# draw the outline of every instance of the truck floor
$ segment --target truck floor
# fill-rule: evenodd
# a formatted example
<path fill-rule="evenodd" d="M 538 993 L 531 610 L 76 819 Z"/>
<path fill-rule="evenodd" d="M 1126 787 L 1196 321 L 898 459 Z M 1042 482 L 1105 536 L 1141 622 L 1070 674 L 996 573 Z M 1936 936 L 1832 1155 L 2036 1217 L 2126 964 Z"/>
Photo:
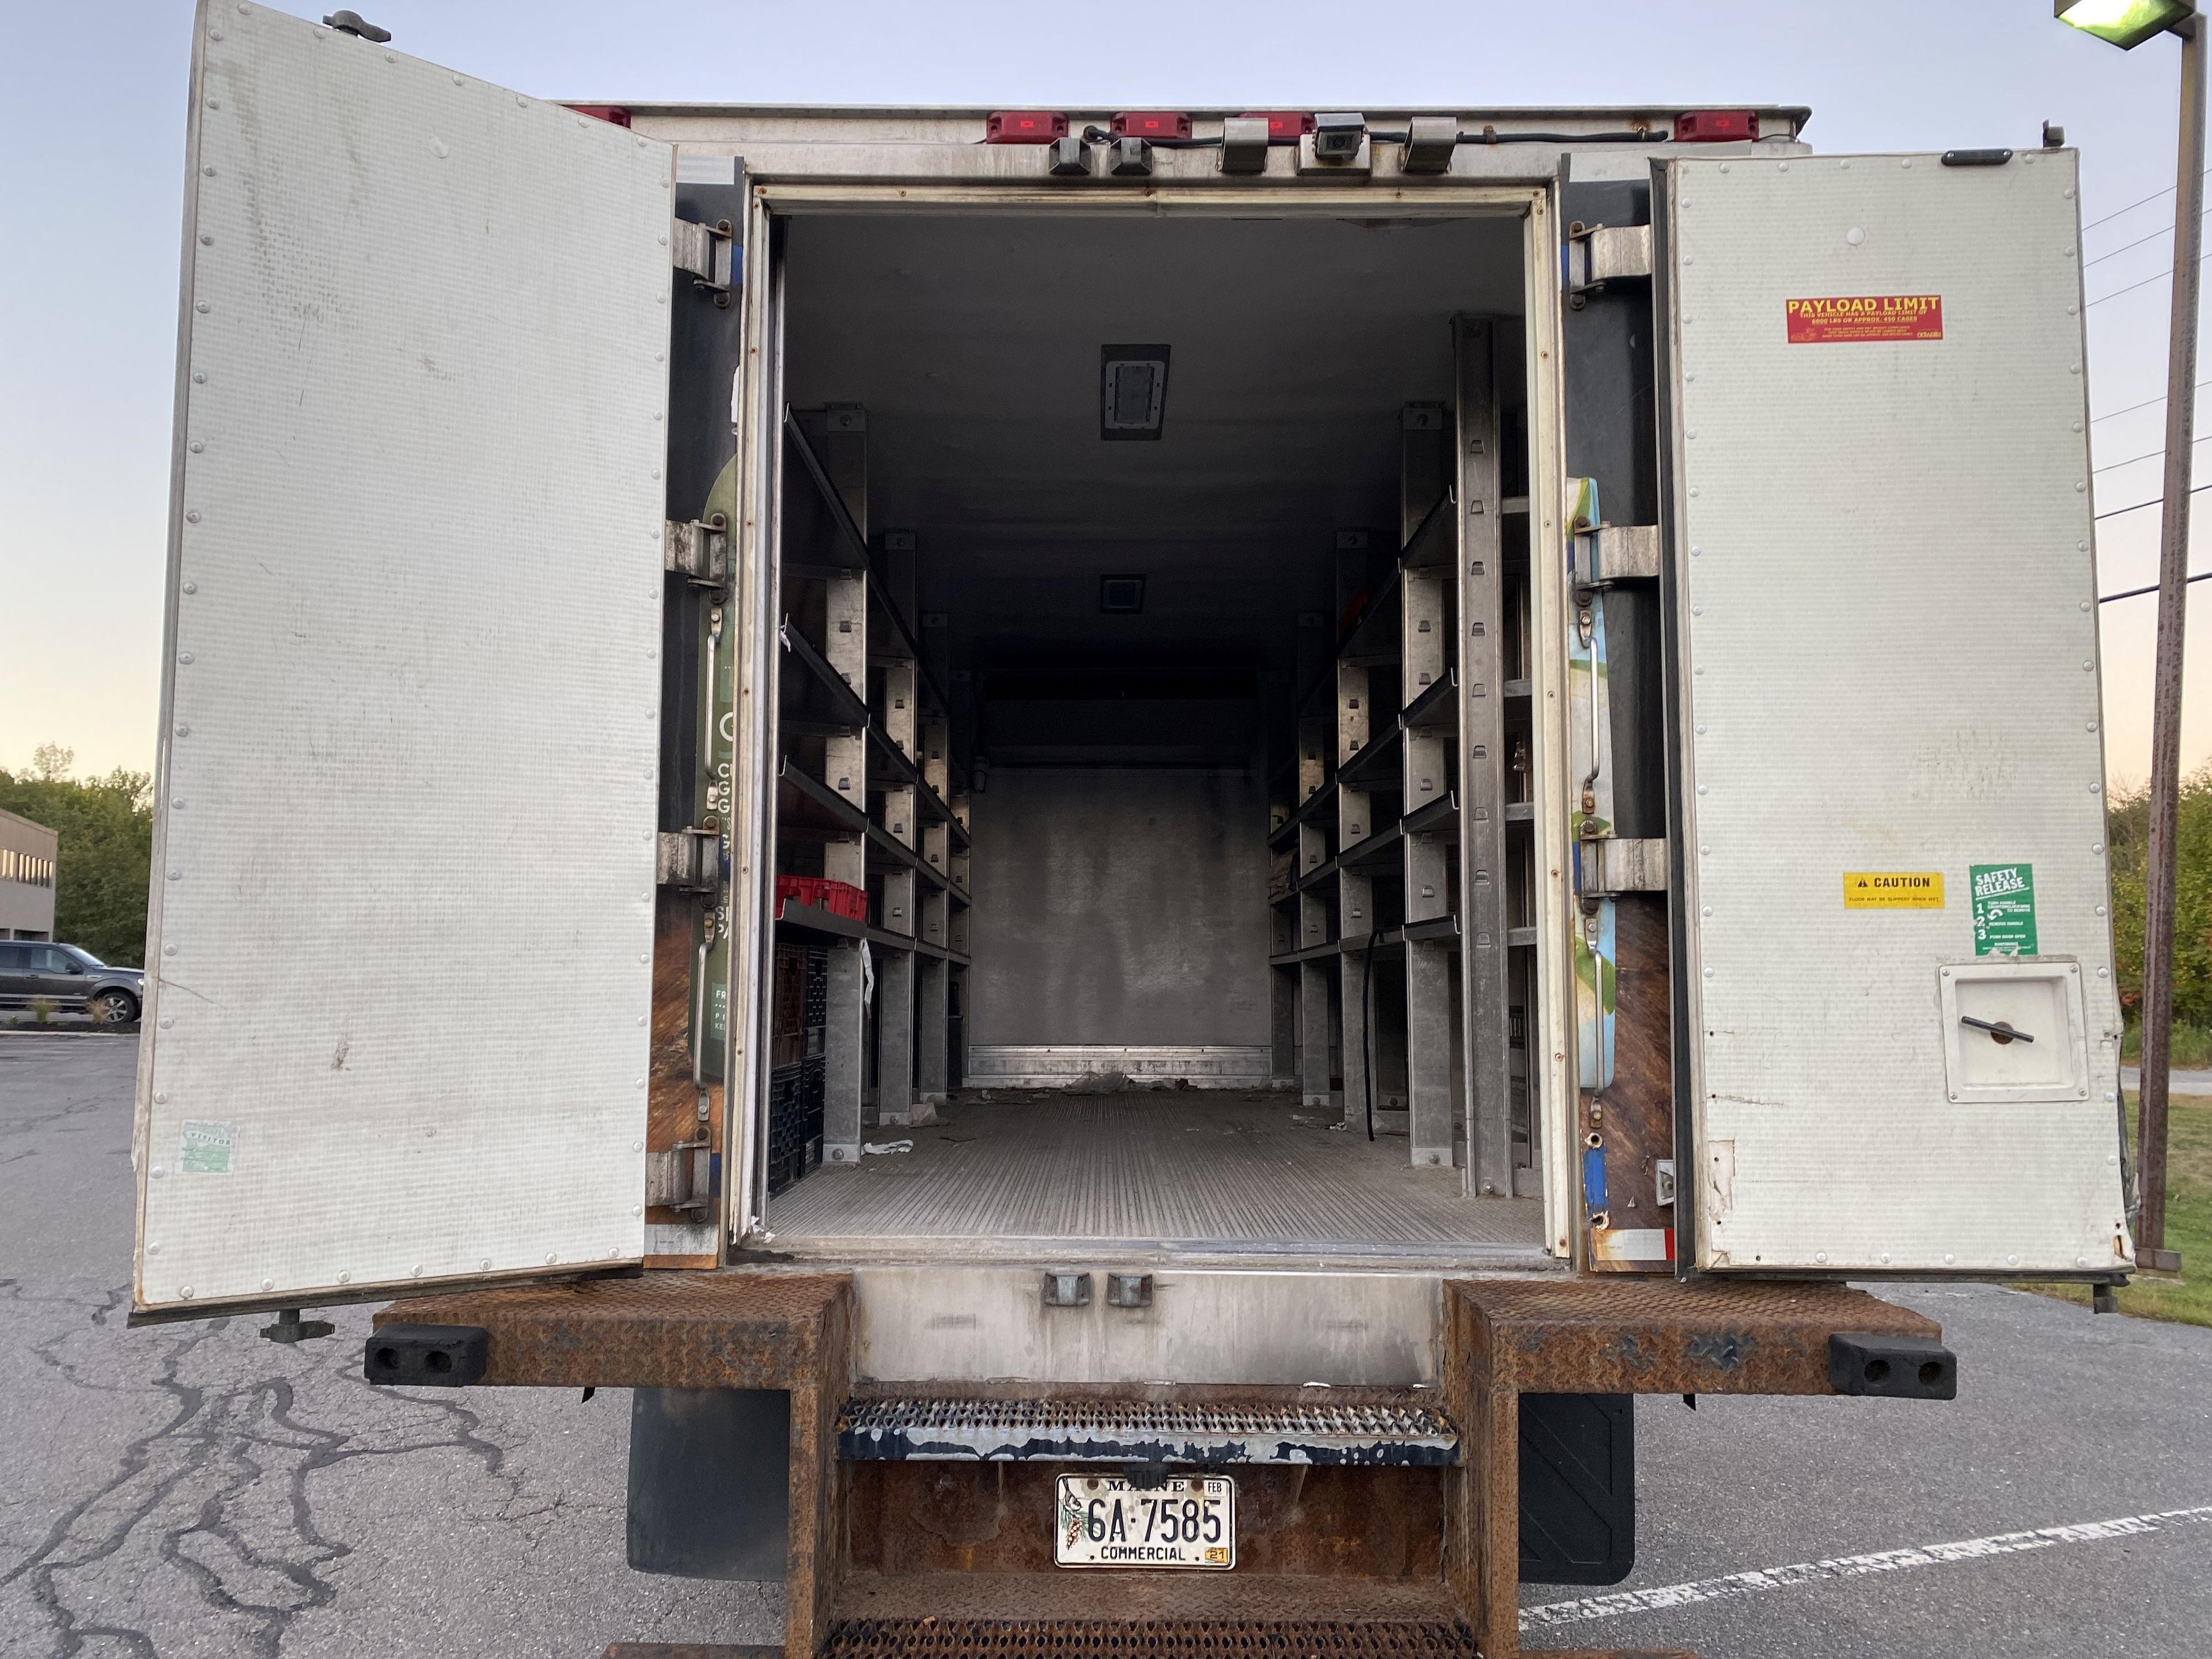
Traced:
<path fill-rule="evenodd" d="M 867 1246 L 896 1239 L 963 1240 L 1006 1249 L 1103 1240 L 1301 1255 L 1532 1256 L 1542 1248 L 1540 1200 L 1465 1197 L 1459 1170 L 1413 1168 L 1402 1135 L 1366 1139 L 1362 1125 L 1332 1129 L 1333 1114 L 1302 1105 L 1296 1092 L 1176 1091 L 1084 1093 L 980 1091 L 957 1093 L 933 1125 L 870 1130 L 875 1145 L 912 1139 L 912 1152 L 864 1156 L 858 1166 L 823 1166 L 772 1201 L 769 1218 L 781 1249 L 838 1238 Z"/>

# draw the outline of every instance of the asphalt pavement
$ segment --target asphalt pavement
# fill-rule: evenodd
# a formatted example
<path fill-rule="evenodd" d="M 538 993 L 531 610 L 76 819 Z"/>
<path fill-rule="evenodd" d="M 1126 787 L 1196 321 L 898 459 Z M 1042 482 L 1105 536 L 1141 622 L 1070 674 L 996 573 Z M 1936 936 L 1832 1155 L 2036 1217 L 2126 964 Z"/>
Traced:
<path fill-rule="evenodd" d="M 128 1159 L 134 1038 L 0 1035 L 0 1656 L 586 1656 L 612 1638 L 768 1643 L 781 1631 L 779 1589 L 635 1576 L 623 1564 L 626 1395 L 371 1390 L 358 1375 L 366 1310 L 338 1310 L 334 1337 L 289 1348 L 257 1340 L 258 1319 L 125 1329 L 132 1212 Z M 1523 1639 L 1531 1648 L 1693 1647 L 1708 1659 L 2186 1655 L 2212 1642 L 2212 1330 L 2142 1323 L 1993 1286 L 1893 1291 L 1941 1320 L 1961 1359 L 1962 1399 L 1951 1405 L 1845 1400 L 1639 1400 L 1641 1552 L 1636 1575 L 1613 1590 L 1526 1587 Z"/>

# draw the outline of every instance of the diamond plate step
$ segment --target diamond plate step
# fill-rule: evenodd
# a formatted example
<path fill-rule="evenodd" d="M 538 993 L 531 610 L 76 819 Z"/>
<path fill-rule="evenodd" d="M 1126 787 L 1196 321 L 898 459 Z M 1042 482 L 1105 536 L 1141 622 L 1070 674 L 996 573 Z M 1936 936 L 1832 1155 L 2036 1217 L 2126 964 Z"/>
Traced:
<path fill-rule="evenodd" d="M 1473 1632 L 1460 1620 L 1257 1620 L 1239 1619 L 997 1620 L 853 1620 L 833 1625 L 820 1659 L 1479 1659 Z M 1697 1659 L 1687 1650 L 1576 1650 L 1528 1655 L 1526 1659 Z"/>
<path fill-rule="evenodd" d="M 1035 1461 L 1126 1463 L 1449 1466 L 1458 1460 L 1459 1436 L 1450 1421 L 1435 1408 L 1406 1404 L 1170 1404 L 1074 1400 L 869 1399 L 848 1401 L 838 1425 L 840 1456 L 848 1461 L 918 1460 Z"/>
<path fill-rule="evenodd" d="M 951 1659 L 1477 1659 L 1472 1632 L 1457 1621 L 1264 1621 L 1226 1619 L 956 1620 L 869 1620 L 840 1622 L 831 1628 L 822 1659 L 904 1659 L 907 1655 Z"/>

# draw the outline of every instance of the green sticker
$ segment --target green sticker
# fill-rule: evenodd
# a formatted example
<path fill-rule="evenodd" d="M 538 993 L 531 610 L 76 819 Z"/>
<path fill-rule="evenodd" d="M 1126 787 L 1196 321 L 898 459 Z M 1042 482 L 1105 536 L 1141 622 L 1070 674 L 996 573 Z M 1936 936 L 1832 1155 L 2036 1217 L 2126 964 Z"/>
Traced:
<path fill-rule="evenodd" d="M 2034 956 L 2039 949 L 2032 865 L 2021 863 L 1970 866 L 1975 955 Z"/>
<path fill-rule="evenodd" d="M 186 1121 L 181 1126 L 180 1172 L 187 1174 L 201 1173 L 231 1174 L 234 1135 L 233 1125 L 222 1121 Z"/>

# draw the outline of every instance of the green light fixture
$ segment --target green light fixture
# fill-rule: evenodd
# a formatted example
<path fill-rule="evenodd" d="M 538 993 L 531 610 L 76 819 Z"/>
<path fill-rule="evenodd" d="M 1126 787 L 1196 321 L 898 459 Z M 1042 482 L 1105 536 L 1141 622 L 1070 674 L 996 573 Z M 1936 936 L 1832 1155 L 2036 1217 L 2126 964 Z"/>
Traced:
<path fill-rule="evenodd" d="M 2054 0 L 2057 19 L 2087 33 L 2124 49 L 2130 49 L 2196 15 L 2194 0 Z"/>

